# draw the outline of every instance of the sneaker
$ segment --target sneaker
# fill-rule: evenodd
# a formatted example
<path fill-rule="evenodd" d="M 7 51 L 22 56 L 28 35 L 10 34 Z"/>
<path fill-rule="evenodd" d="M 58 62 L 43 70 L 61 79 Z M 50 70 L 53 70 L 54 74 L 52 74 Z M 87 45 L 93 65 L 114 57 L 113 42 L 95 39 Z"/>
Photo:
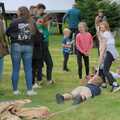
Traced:
<path fill-rule="evenodd" d="M 34 89 L 41 88 L 41 86 L 40 86 L 36 83 L 35 83 L 32 88 Z"/>
<path fill-rule="evenodd" d="M 53 84 L 56 83 L 52 80 L 48 81 L 47 84 L 48 86 Z"/>
<path fill-rule="evenodd" d="M 21 94 L 20 91 L 17 90 L 12 93 L 16 96 L 17 96 Z"/>
<path fill-rule="evenodd" d="M 64 98 L 61 94 L 57 93 L 59 94 L 56 94 L 56 101 L 59 105 L 60 104 L 64 103 Z"/>
<path fill-rule="evenodd" d="M 107 85 L 108 84 L 104 83 L 100 86 L 103 88 L 107 88 Z"/>
<path fill-rule="evenodd" d="M 76 96 L 73 100 L 73 105 L 76 105 L 81 103 L 82 101 L 82 97 L 80 96 Z"/>
<path fill-rule="evenodd" d="M 32 96 L 37 95 L 37 94 L 38 93 L 33 90 L 28 90 L 27 93 L 28 96 Z"/>
<path fill-rule="evenodd" d="M 44 81 L 42 80 L 40 81 L 39 81 L 36 83 L 40 86 L 44 84 Z"/>
<path fill-rule="evenodd" d="M 67 68 L 63 69 L 63 71 L 69 72 L 71 71 Z"/>
<path fill-rule="evenodd" d="M 115 93 L 116 92 L 120 91 L 120 86 L 119 85 L 117 86 L 112 86 L 112 88 L 111 92 Z"/>

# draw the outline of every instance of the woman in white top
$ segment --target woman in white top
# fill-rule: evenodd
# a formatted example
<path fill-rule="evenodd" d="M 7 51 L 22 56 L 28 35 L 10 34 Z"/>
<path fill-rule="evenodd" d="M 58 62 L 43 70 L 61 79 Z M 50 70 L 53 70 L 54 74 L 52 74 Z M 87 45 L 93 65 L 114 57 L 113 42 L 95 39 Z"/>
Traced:
<path fill-rule="evenodd" d="M 103 73 L 105 77 L 109 82 L 109 83 L 112 87 L 112 91 L 114 92 L 119 89 L 119 86 L 115 79 L 113 77 L 111 73 L 110 72 L 110 68 L 112 64 L 112 63 L 116 58 L 117 60 L 118 54 L 118 53 L 115 47 L 115 40 L 111 32 L 110 33 L 110 28 L 108 23 L 104 21 L 105 22 L 101 22 L 99 26 L 100 28 L 100 33 L 98 34 L 100 41 L 102 41 L 100 45 L 100 57 L 99 59 L 100 65 L 103 65 Z"/>
<path fill-rule="evenodd" d="M 105 15 L 103 10 L 101 9 L 99 10 L 98 11 L 97 16 L 95 18 L 95 23 L 96 33 L 100 31 L 99 28 L 99 24 L 104 21 L 107 21 L 107 17 Z M 98 55 L 100 54 L 99 51 L 100 53 L 99 49 L 100 45 L 98 36 L 95 36 L 96 43 L 98 50 Z"/>

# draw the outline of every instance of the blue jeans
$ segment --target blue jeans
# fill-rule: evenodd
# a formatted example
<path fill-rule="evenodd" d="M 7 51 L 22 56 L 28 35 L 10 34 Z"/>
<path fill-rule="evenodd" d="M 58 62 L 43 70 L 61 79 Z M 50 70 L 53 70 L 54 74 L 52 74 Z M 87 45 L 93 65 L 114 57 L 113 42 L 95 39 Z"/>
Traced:
<path fill-rule="evenodd" d="M 12 65 L 13 69 L 12 74 L 12 81 L 13 89 L 14 91 L 18 90 L 18 86 L 19 74 L 21 61 L 22 59 L 23 63 L 25 75 L 26 82 L 27 86 L 27 90 L 32 90 L 32 57 L 33 47 L 29 45 L 22 45 L 15 43 L 13 45 L 12 43 L 11 49 L 11 53 Z"/>
<path fill-rule="evenodd" d="M 5 59 L 0 57 L 0 81 L 2 79 L 3 71 L 4 60 Z"/>

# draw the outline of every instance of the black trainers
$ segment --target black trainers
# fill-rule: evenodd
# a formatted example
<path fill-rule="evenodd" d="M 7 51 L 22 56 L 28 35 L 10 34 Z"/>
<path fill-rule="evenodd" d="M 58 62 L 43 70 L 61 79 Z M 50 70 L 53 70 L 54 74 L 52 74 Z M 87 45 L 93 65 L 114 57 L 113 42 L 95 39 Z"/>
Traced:
<path fill-rule="evenodd" d="M 64 102 L 64 98 L 61 94 L 57 93 L 59 94 L 56 94 L 56 102 L 59 104 L 63 104 Z"/>
<path fill-rule="evenodd" d="M 112 86 L 112 88 L 111 92 L 113 92 L 114 93 L 119 91 L 120 90 L 120 86 L 119 85 L 117 86 Z"/>
<path fill-rule="evenodd" d="M 80 96 L 78 96 L 74 98 L 73 101 L 73 105 L 76 105 L 81 103 L 82 101 L 82 97 Z"/>
<path fill-rule="evenodd" d="M 63 69 L 63 71 L 69 72 L 71 71 L 67 68 Z"/>

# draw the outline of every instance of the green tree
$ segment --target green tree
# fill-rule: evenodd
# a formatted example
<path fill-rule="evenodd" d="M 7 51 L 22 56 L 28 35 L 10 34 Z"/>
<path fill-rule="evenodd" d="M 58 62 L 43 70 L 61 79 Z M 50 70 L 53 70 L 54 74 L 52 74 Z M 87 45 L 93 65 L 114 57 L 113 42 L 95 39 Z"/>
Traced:
<path fill-rule="evenodd" d="M 90 30 L 94 35 L 95 31 L 95 17 L 97 13 L 98 9 L 103 9 L 105 13 L 105 14 L 107 17 L 107 19 L 111 27 L 112 31 L 113 31 L 118 28 L 120 28 L 120 5 L 114 2 L 112 4 L 110 1 L 106 0 L 107 1 L 99 0 L 76 0 L 77 4 L 78 2 L 78 7 L 80 8 L 81 12 L 81 16 L 83 21 L 86 21 L 89 27 Z"/>

